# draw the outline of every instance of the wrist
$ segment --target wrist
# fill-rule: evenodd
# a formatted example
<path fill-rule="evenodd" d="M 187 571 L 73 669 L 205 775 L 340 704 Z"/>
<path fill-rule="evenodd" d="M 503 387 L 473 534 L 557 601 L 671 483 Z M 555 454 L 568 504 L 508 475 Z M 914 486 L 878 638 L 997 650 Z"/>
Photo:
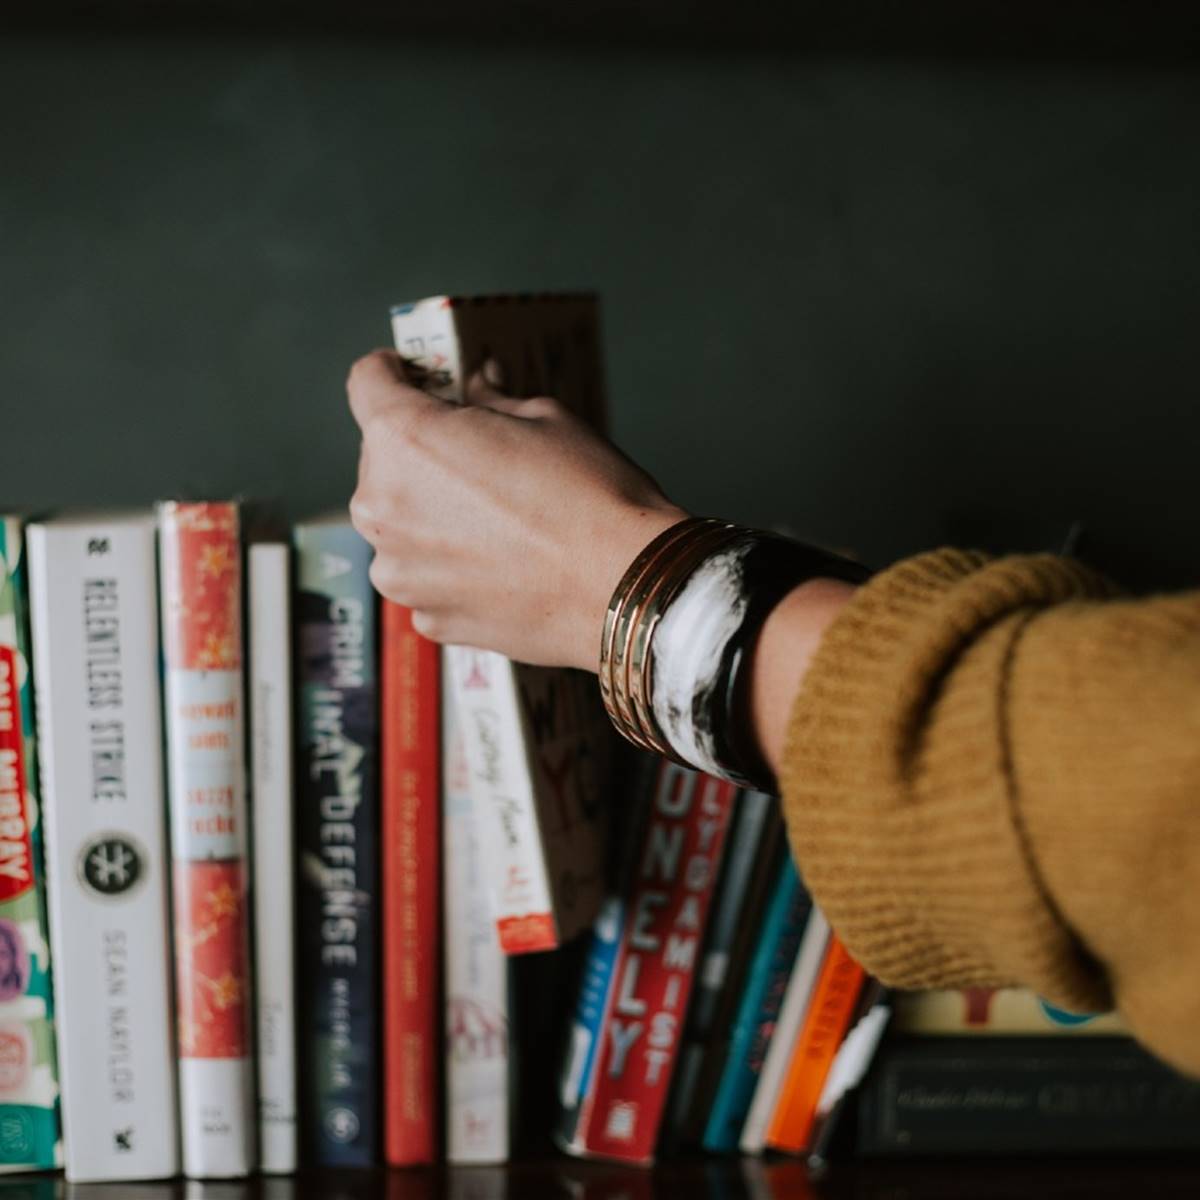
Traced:
<path fill-rule="evenodd" d="M 611 597 L 629 566 L 643 549 L 668 529 L 689 517 L 685 510 L 664 501 L 660 505 L 630 506 L 615 520 L 607 521 L 601 534 L 581 548 L 583 578 L 565 662 L 571 666 L 596 673 L 605 616 Z"/>
<path fill-rule="evenodd" d="M 602 695 L 614 724 L 629 740 L 711 774 L 769 791 L 774 787 L 773 771 L 753 722 L 752 661 L 768 617 L 802 584 L 820 580 L 859 582 L 869 573 L 861 565 L 788 539 L 715 520 L 690 518 L 664 531 L 639 553 L 621 578 L 606 613 L 599 674 Z M 775 691 L 776 674 L 767 675 Z"/>

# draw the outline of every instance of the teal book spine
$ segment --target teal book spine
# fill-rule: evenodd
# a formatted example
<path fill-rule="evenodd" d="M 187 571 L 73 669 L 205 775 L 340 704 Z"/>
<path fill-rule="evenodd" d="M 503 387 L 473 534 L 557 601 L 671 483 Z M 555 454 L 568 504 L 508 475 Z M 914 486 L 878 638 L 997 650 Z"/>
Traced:
<path fill-rule="evenodd" d="M 30 648 L 29 644 L 22 522 L 14 517 L 0 517 L 0 1171 L 46 1169 L 61 1165 L 61 1137 L 49 936 L 42 851 Z"/>
<path fill-rule="evenodd" d="M 703 1148 L 714 1153 L 736 1152 L 743 1125 L 753 1099 L 756 1085 L 812 905 L 790 856 L 784 855 L 765 916 L 759 941 L 749 968 L 731 1034 L 729 1051 L 714 1097 L 702 1139 Z"/>
<path fill-rule="evenodd" d="M 298 1038 L 300 1077 L 299 1143 L 309 1166 L 372 1166 L 380 1160 L 380 1098 L 382 1051 L 380 1023 L 381 966 L 379 943 L 379 845 L 377 603 L 367 574 L 373 552 L 346 520 L 300 524 L 295 533 L 297 593 L 295 606 L 297 711 L 298 949 Z"/>

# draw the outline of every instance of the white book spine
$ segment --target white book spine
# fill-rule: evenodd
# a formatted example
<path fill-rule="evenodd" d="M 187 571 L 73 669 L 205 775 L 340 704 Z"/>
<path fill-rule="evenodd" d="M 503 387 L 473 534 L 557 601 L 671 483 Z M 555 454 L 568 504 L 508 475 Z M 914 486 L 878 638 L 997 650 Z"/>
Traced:
<path fill-rule="evenodd" d="M 55 979 L 66 1175 L 71 1182 L 162 1178 L 178 1173 L 179 1161 L 169 950 L 154 521 L 149 517 L 97 518 L 95 522 L 53 522 L 29 527 L 31 607 L 46 834 L 46 869 Z"/>
<path fill-rule="evenodd" d="M 762 1154 L 768 1129 L 785 1079 L 795 1043 L 803 1026 L 813 991 L 831 936 L 830 926 L 821 911 L 813 906 L 801 942 L 741 1136 L 740 1149 L 747 1154 Z"/>
<path fill-rule="evenodd" d="M 559 943 L 541 840 L 536 799 L 521 720 L 516 666 L 499 654 L 460 647 L 447 647 L 452 692 L 462 726 L 475 816 L 481 837 L 488 848 L 485 867 L 491 898 L 491 909 L 501 947 L 509 951 L 526 948 L 551 949 Z"/>
<path fill-rule="evenodd" d="M 290 554 L 285 544 L 252 544 L 248 557 L 250 676 L 250 714 L 252 741 L 252 810 L 254 826 L 254 865 L 253 888 L 256 941 L 256 981 L 260 1169 L 267 1173 L 291 1174 L 298 1166 L 294 946 L 293 767 L 290 614 Z"/>
<path fill-rule="evenodd" d="M 486 892 L 482 883 L 484 854 L 472 811 L 473 797 L 461 728 L 445 665 L 443 669 L 443 734 L 444 957 L 446 1020 L 446 1157 L 451 1164 L 507 1162 L 510 1152 L 508 966 L 497 942 Z"/>

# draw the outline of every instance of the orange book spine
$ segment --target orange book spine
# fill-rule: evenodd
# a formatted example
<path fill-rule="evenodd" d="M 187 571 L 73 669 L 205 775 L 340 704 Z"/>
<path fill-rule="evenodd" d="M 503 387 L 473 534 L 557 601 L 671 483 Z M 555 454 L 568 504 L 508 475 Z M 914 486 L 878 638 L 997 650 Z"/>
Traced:
<path fill-rule="evenodd" d="M 835 1055 L 848 1029 L 866 976 L 864 971 L 851 957 L 839 939 L 833 936 L 810 1003 L 807 1018 L 792 1055 L 783 1087 L 768 1129 L 767 1144 L 777 1149 L 795 1153 L 803 1152 L 807 1147 L 818 1102 Z"/>

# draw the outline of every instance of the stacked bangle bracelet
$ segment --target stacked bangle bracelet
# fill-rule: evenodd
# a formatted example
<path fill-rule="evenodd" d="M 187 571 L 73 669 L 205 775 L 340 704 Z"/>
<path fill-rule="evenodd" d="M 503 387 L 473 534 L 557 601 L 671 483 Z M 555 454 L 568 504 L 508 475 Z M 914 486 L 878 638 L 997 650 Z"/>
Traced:
<path fill-rule="evenodd" d="M 620 579 L 605 616 L 599 664 L 600 689 L 607 712 L 618 731 L 634 744 L 743 785 L 774 791 L 774 780 L 759 751 L 749 712 L 749 657 L 766 616 L 787 593 L 810 578 L 832 578 L 861 583 L 869 574 L 860 564 L 779 536 L 708 518 L 688 518 L 667 529 L 644 548 Z"/>

